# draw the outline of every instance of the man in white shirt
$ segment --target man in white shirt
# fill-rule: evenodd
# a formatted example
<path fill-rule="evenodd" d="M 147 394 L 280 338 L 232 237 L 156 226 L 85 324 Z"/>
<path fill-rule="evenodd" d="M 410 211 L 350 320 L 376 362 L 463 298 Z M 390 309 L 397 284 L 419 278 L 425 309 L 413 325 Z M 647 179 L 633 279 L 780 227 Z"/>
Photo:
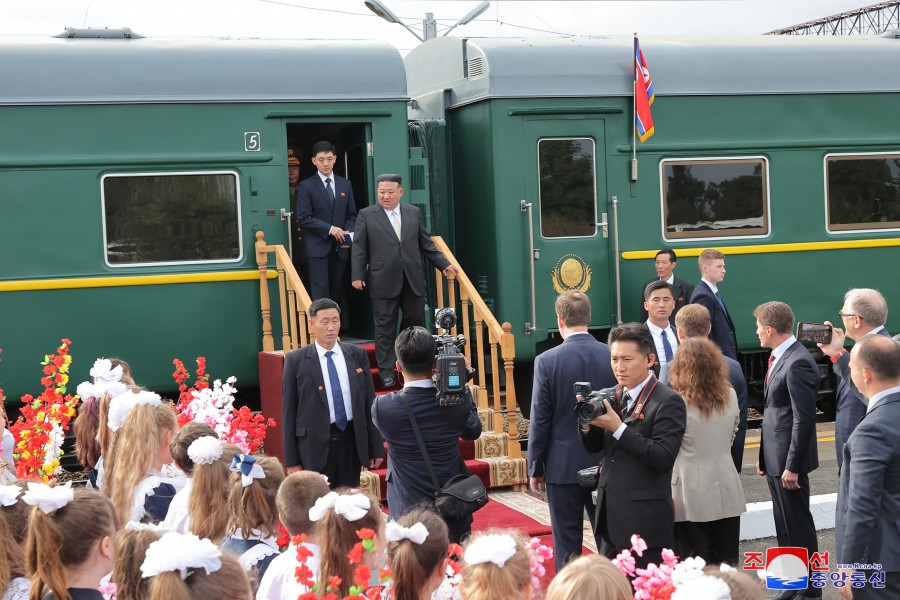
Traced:
<path fill-rule="evenodd" d="M 674 290 L 671 285 L 664 281 L 660 280 L 651 283 L 645 288 L 644 299 L 644 307 L 649 316 L 645 323 L 650 331 L 654 341 L 656 350 L 656 360 L 653 371 L 658 375 L 661 366 L 671 362 L 679 343 L 676 333 L 670 323 L 670 318 L 675 306 Z"/>
<path fill-rule="evenodd" d="M 642 305 L 645 300 L 643 293 L 647 286 L 656 281 L 665 281 L 673 287 L 675 301 L 675 305 L 669 321 L 674 325 L 674 319 L 682 307 L 689 303 L 695 286 L 688 281 L 679 277 L 674 274 L 677 258 L 674 250 L 666 248 L 658 251 L 655 257 L 655 266 L 657 277 L 644 283 L 642 289 L 640 317 L 639 321 L 646 321 L 649 316 L 647 309 Z"/>

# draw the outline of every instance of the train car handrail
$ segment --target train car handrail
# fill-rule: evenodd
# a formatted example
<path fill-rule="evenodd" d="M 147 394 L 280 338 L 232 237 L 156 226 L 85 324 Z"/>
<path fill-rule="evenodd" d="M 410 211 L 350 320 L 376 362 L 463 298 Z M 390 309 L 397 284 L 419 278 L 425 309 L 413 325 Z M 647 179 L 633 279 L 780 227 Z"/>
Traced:
<path fill-rule="evenodd" d="M 276 351 L 271 322 L 271 309 L 268 284 L 268 268 L 269 253 L 274 253 L 277 274 L 282 338 L 280 350 L 285 353 L 313 342 L 315 337 L 309 327 L 308 309 L 311 302 L 309 295 L 299 276 L 287 251 L 282 245 L 266 245 L 263 231 L 257 231 L 255 248 L 258 267 L 260 274 L 260 290 L 262 321 L 262 341 L 263 351 L 270 352 Z"/>

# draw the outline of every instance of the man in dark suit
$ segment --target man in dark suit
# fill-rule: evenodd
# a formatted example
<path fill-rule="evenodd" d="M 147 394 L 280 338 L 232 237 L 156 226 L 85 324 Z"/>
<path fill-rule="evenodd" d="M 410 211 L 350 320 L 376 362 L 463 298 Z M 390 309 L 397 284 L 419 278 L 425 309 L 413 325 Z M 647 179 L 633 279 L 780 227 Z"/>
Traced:
<path fill-rule="evenodd" d="M 761 347 L 772 349 L 764 387 L 765 401 L 757 474 L 766 477 L 772 500 L 778 546 L 806 547 L 810 555 L 818 551 L 816 528 L 809 507 L 810 490 L 808 474 L 818 467 L 815 424 L 816 404 L 820 378 L 817 366 L 809 352 L 792 334 L 794 316 L 790 307 L 782 302 L 766 302 L 754 310 Z M 785 590 L 777 599 L 821 597 L 821 589 L 813 587 L 811 583 L 805 591 Z"/>
<path fill-rule="evenodd" d="M 351 237 L 356 220 L 357 211 L 350 181 L 333 173 L 336 157 L 334 146 L 330 142 L 322 141 L 315 144 L 312 149 L 312 161 L 317 170 L 316 174 L 300 182 L 297 191 L 297 220 L 304 233 L 303 239 L 307 256 L 312 299 L 329 298 L 339 302 Z"/>
<path fill-rule="evenodd" d="M 598 482 L 595 535 L 599 551 L 609 557 L 631 547 L 631 534 L 639 534 L 648 546 L 641 557 L 635 557 L 638 566 L 644 566 L 650 562 L 660 564 L 662 549 L 674 547 L 674 516 L 671 488 L 672 469 L 681 445 L 686 426 L 686 409 L 683 399 L 669 387 L 660 384 L 650 370 L 655 360 L 653 340 L 647 328 L 637 322 L 614 327 L 609 336 L 612 368 L 619 385 L 616 391 L 616 407 L 604 400 L 607 412 L 580 428 L 582 443 L 589 452 L 603 451 L 600 475 Z"/>
<path fill-rule="evenodd" d="M 675 351 L 679 344 L 675 329 L 670 320 L 671 315 L 675 305 L 674 288 L 663 280 L 658 280 L 649 283 L 644 291 L 645 299 L 644 306 L 649 315 L 644 324 L 651 333 L 655 344 L 654 351 L 656 359 L 653 369 L 655 375 L 659 376 L 660 368 L 673 360 Z"/>
<path fill-rule="evenodd" d="M 576 473 L 581 469 L 598 466 L 600 454 L 587 452 L 573 433 L 576 428 L 574 382 L 590 382 L 593 390 L 611 387 L 616 383 L 610 364 L 610 353 L 607 345 L 596 340 L 588 331 L 591 315 L 589 298 L 580 291 L 568 291 L 558 297 L 555 304 L 559 331 L 564 340 L 562 344 L 537 356 L 534 363 L 534 377 L 528 449 L 530 487 L 535 494 L 546 494 L 550 511 L 554 550 L 557 572 L 574 556 L 581 556 L 583 538 L 583 515 L 586 509 L 593 526 L 595 508 L 590 491 L 578 485 Z"/>
<path fill-rule="evenodd" d="M 398 310 L 403 312 L 400 329 L 424 325 L 425 285 L 423 256 L 446 274 L 458 272 L 434 245 L 423 226 L 418 207 L 400 202 L 403 192 L 400 175 L 384 174 L 377 177 L 377 194 L 379 204 L 363 208 L 358 215 L 352 251 L 352 286 L 360 291 L 368 287 L 374 313 L 376 358 L 382 383 L 387 389 L 395 384 L 395 355 L 394 344 L 397 334 Z"/>
<path fill-rule="evenodd" d="M 674 326 L 674 320 L 680 310 L 690 301 L 694 288 L 690 282 L 674 275 L 677 257 L 673 249 L 664 249 L 657 252 L 655 259 L 655 266 L 657 274 L 657 278 L 645 282 L 642 287 L 642 295 L 639 322 L 645 322 L 649 317 L 648 309 L 644 306 L 644 292 L 649 284 L 658 281 L 664 281 L 671 285 L 673 289 L 675 300 L 674 310 L 670 316 L 670 321 Z"/>
<path fill-rule="evenodd" d="M 482 428 L 475 405 L 470 397 L 467 403 L 440 407 L 436 400 L 437 391 L 432 380 L 436 346 L 433 336 L 421 327 L 412 327 L 401 332 L 397 338 L 395 350 L 406 387 L 400 392 L 378 396 L 372 408 L 373 419 L 388 444 L 387 488 L 388 504 L 392 517 L 400 516 L 418 504 L 433 502 L 435 490 L 401 396 L 405 394 L 419 429 L 439 485 L 443 485 L 454 476 L 469 473 L 459 451 L 459 439 L 474 440 L 481 436 Z M 447 520 L 451 541 L 458 542 L 471 532 L 472 515 L 460 520 Z"/>
<path fill-rule="evenodd" d="M 850 290 L 845 294 L 843 306 L 839 313 L 846 330 L 834 327 L 831 344 L 817 344 L 822 351 L 831 358 L 834 371 L 838 377 L 838 386 L 836 396 L 835 443 L 839 470 L 842 464 L 844 445 L 857 425 L 866 413 L 867 400 L 856 388 L 850 376 L 849 361 L 850 357 L 844 346 L 847 337 L 857 342 L 865 336 L 872 335 L 891 336 L 884 327 L 887 316 L 887 304 L 882 294 L 874 289 L 859 288 Z M 826 325 L 831 325 L 830 321 L 825 321 Z"/>
<path fill-rule="evenodd" d="M 706 249 L 699 256 L 699 266 L 701 274 L 701 281 L 695 286 L 690 300 L 690 304 L 700 304 L 707 308 L 711 317 L 711 330 L 708 338 L 719 346 L 724 355 L 733 359 L 738 359 L 735 329 L 732 319 L 725 306 L 717 287 L 724 279 L 726 271 L 723 252 L 713 249 Z"/>
<path fill-rule="evenodd" d="M 878 571 L 885 572 L 885 589 L 872 588 L 873 570 L 863 570 L 868 584 L 852 590 L 852 599 L 885 598 L 900 599 L 900 529 L 896 526 L 900 511 L 900 365 L 900 347 L 892 339 L 879 336 L 866 336 L 858 341 L 850 354 L 850 372 L 856 389 L 868 399 L 867 412 L 843 448 L 844 460 L 840 475 L 835 527 L 837 563 L 846 565 L 863 564 L 880 564 Z M 851 595 L 841 590 L 842 595 L 849 600 Z M 851 592 L 851 585 L 844 589 Z"/>
<path fill-rule="evenodd" d="M 282 393 L 283 399 L 283 420 L 284 463 L 289 473 L 304 469 L 327 474 L 331 488 L 346 486 L 359 487 L 361 465 L 378 469 L 384 455 L 382 438 L 372 421 L 371 412 L 374 390 L 367 354 L 363 348 L 337 341 L 340 325 L 340 307 L 332 300 L 326 298 L 313 301 L 309 308 L 310 323 L 316 342 L 291 352 L 285 358 Z"/>
<path fill-rule="evenodd" d="M 739 426 L 732 443 L 731 453 L 737 472 L 741 471 L 747 427 L 748 395 L 748 389 L 745 376 L 739 363 L 733 359 L 723 355 L 728 371 L 729 383 L 735 391 L 738 399 L 740 418 Z M 684 307 L 676 319 L 676 331 L 680 342 L 685 339 L 699 337 L 708 338 L 711 326 L 709 313 L 706 308 L 698 304 L 691 304 Z M 669 385 L 669 364 L 661 366 L 659 382 Z"/>

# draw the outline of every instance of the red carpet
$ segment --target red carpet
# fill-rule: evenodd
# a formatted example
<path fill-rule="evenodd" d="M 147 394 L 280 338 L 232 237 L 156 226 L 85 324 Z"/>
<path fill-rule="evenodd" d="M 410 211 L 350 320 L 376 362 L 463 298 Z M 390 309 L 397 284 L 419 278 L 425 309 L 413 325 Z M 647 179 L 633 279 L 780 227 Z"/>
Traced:
<path fill-rule="evenodd" d="M 529 537 L 540 537 L 551 533 L 551 525 L 546 525 L 525 514 L 503 504 L 495 499 L 491 499 L 488 504 L 474 514 L 473 530 L 483 530 L 493 528 L 512 528 L 521 530 Z"/>

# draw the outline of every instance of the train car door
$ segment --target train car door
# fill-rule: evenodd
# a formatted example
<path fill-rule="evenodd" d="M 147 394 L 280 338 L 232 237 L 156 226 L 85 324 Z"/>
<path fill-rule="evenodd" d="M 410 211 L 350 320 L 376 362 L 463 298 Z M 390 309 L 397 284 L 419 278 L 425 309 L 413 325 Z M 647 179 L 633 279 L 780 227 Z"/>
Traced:
<path fill-rule="evenodd" d="M 526 119 L 524 123 L 525 178 L 526 202 L 531 204 L 531 222 L 534 244 L 534 316 L 537 322 L 534 333 L 556 329 L 554 302 L 559 293 L 569 290 L 580 290 L 589 296 L 592 306 L 592 327 L 609 326 L 614 320 L 611 301 L 606 191 L 604 124 L 603 119 L 561 118 L 553 119 Z"/>

